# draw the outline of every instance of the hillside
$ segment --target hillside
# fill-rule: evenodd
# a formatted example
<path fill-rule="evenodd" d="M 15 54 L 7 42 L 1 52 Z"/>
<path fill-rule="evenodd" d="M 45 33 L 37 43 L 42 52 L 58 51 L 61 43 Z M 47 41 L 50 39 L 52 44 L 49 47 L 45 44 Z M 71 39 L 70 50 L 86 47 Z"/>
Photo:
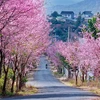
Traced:
<path fill-rule="evenodd" d="M 83 1 L 82 1 L 76 4 L 72 5 L 69 6 L 64 9 L 68 10 L 66 9 L 71 10 L 72 10 L 76 12 L 84 11 L 87 10 L 92 11 L 94 13 L 100 12 L 100 0 L 85 0 Z"/>
<path fill-rule="evenodd" d="M 64 10 L 71 10 L 75 12 L 76 13 L 80 12 L 81 10 L 81 12 L 84 11 L 88 10 L 93 12 L 94 13 L 100 12 L 100 0 L 84 0 L 80 2 L 69 6 L 65 6 L 61 5 L 54 6 L 48 9 L 50 10 L 47 10 L 52 12 L 55 11 L 61 12 L 62 10 L 66 11 Z"/>

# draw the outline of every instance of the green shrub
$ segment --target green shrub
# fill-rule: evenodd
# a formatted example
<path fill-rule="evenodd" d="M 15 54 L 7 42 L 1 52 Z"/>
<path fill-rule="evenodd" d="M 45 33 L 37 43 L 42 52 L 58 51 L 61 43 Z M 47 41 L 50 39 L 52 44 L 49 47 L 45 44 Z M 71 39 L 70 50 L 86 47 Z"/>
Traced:
<path fill-rule="evenodd" d="M 2 75 L 2 77 L 0 79 L 0 91 L 2 89 L 4 81 L 4 75 Z"/>
<path fill-rule="evenodd" d="M 12 70 L 13 69 L 9 69 L 8 74 L 8 79 L 12 79 L 12 78 L 14 74 Z"/>
<path fill-rule="evenodd" d="M 22 80 L 23 83 L 26 83 L 28 81 L 27 78 L 28 77 L 23 77 Z"/>
<path fill-rule="evenodd" d="M 6 91 L 6 96 L 13 96 L 15 94 L 11 92 L 9 92 L 11 91 Z"/>
<path fill-rule="evenodd" d="M 63 77 L 64 74 L 61 74 L 57 72 L 54 72 L 54 74 L 55 76 L 61 78 L 59 77 Z"/>

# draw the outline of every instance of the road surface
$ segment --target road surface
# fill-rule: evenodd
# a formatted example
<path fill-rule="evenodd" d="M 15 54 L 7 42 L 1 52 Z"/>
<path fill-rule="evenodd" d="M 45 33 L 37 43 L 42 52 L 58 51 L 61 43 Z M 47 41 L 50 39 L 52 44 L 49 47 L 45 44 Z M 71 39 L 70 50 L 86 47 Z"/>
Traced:
<path fill-rule="evenodd" d="M 27 84 L 30 84 L 39 88 L 39 93 L 35 95 L 27 96 L 20 97 L 16 97 L 4 99 L 2 100 L 93 100 L 91 99 L 97 96 L 92 93 L 85 91 L 75 88 L 67 86 L 66 86 L 58 80 L 52 75 L 52 73 L 48 67 L 46 70 L 46 63 L 48 63 L 48 62 L 45 57 L 41 57 L 40 60 L 40 62 L 38 70 L 35 74 L 34 78 L 34 82 L 33 80 L 28 82 Z"/>

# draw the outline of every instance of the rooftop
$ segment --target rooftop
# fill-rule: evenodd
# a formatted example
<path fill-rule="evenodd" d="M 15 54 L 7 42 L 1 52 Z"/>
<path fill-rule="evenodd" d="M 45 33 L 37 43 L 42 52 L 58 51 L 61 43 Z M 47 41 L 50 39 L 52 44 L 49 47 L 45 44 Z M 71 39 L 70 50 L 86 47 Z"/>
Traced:
<path fill-rule="evenodd" d="M 61 14 L 74 14 L 74 12 L 72 11 L 62 11 Z"/>
<path fill-rule="evenodd" d="M 81 14 L 92 14 L 92 11 L 85 11 Z"/>

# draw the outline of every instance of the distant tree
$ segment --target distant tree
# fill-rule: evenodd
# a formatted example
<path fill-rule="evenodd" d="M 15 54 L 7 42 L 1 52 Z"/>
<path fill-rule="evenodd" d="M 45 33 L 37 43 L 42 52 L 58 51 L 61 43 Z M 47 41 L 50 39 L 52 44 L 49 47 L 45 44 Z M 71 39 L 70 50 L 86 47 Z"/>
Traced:
<path fill-rule="evenodd" d="M 57 24 L 61 24 L 61 22 L 59 20 L 58 22 L 56 18 L 53 18 L 49 21 L 53 24 L 56 25 Z"/>
<path fill-rule="evenodd" d="M 98 37 L 97 33 L 99 33 L 99 31 L 97 27 L 95 25 L 97 21 L 96 22 L 97 19 L 95 17 L 91 19 L 88 21 L 88 26 L 89 32 L 92 32 L 92 35 L 96 40 Z"/>
<path fill-rule="evenodd" d="M 51 15 L 51 16 L 57 18 L 55 17 L 59 16 L 58 12 L 56 11 L 54 11 Z"/>
<path fill-rule="evenodd" d="M 82 19 L 81 13 L 79 13 L 76 23 L 76 29 L 81 25 Z"/>
<path fill-rule="evenodd" d="M 66 60 L 66 58 L 59 53 L 58 54 L 58 55 L 64 67 L 67 68 L 68 72 L 68 80 L 71 76 L 71 70 L 70 72 L 71 66 L 70 65 Z"/>
<path fill-rule="evenodd" d="M 55 30 L 55 34 L 59 36 L 59 39 L 63 41 L 64 43 L 66 41 L 68 36 L 68 32 L 63 29 L 65 28 L 56 28 Z"/>
<path fill-rule="evenodd" d="M 80 12 L 77 18 L 77 20 L 75 24 L 75 31 L 77 34 L 82 31 L 81 26 L 83 26 L 84 23 L 86 26 L 87 22 L 86 23 L 84 18 L 82 18 L 82 14 Z"/>

